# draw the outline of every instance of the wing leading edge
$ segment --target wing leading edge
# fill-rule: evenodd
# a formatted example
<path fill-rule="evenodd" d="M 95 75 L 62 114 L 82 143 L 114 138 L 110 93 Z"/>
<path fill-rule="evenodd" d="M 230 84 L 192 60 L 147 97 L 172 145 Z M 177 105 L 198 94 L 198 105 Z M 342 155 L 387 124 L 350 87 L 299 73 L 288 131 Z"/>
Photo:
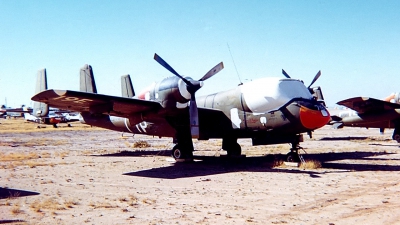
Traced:
<path fill-rule="evenodd" d="M 86 111 L 94 113 L 108 114 L 114 116 L 127 117 L 132 114 L 151 111 L 156 112 L 163 107 L 157 102 L 129 98 L 83 92 L 66 90 L 57 90 L 51 89 L 39 93 L 32 97 L 31 100 L 46 103 L 51 106 L 59 108 L 82 112 Z"/>
<path fill-rule="evenodd" d="M 366 113 L 380 111 L 395 109 L 399 109 L 400 105 L 398 104 L 385 101 L 377 99 L 365 97 L 353 97 L 355 98 L 351 98 L 344 100 L 340 101 L 336 104 L 341 105 L 347 107 L 358 112 L 359 113 Z"/>

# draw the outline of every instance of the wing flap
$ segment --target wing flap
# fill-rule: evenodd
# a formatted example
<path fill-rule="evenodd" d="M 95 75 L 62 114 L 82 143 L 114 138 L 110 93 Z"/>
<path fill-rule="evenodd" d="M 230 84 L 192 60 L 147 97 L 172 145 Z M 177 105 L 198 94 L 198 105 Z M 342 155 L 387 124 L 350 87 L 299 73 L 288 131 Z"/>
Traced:
<path fill-rule="evenodd" d="M 149 111 L 156 111 L 161 109 L 161 105 L 156 102 L 129 98 L 83 92 L 66 90 L 56 90 L 52 89 L 50 90 L 44 91 L 37 94 L 31 98 L 34 101 L 46 103 L 50 106 L 73 111 L 80 111 L 78 112 L 88 111 L 92 113 L 105 113 L 116 116 L 127 116 L 131 114 Z"/>
<path fill-rule="evenodd" d="M 356 98 L 351 98 L 337 102 L 339 103 L 336 104 L 341 105 L 347 107 L 358 112 L 359 113 L 363 113 L 381 111 L 393 109 L 399 109 L 400 105 L 398 104 L 385 101 L 377 99 L 366 97 L 354 97 Z"/>

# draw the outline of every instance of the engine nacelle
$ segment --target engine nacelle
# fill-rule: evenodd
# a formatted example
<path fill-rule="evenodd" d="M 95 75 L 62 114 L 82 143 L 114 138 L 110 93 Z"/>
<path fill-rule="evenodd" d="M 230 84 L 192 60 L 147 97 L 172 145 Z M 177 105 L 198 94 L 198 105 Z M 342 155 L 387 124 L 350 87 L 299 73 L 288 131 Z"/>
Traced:
<path fill-rule="evenodd" d="M 138 98 L 141 99 L 155 101 L 160 102 L 164 108 L 186 108 L 191 97 L 191 94 L 187 90 L 187 85 L 183 80 L 178 77 L 169 77 L 164 79 L 160 82 L 154 83 L 148 87 L 138 95 Z M 186 77 L 187 80 L 191 80 L 193 78 Z"/>

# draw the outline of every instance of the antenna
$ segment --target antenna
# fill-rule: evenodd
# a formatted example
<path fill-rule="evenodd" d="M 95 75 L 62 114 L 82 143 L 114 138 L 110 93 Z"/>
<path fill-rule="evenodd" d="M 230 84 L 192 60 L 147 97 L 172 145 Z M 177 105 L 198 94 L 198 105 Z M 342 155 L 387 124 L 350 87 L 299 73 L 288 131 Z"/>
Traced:
<path fill-rule="evenodd" d="M 237 75 L 240 82 L 239 85 L 240 85 L 244 84 L 242 82 L 238 71 L 233 57 L 231 52 L 229 44 L 227 42 L 227 46 L 230 53 L 231 58 L 233 62 Z"/>

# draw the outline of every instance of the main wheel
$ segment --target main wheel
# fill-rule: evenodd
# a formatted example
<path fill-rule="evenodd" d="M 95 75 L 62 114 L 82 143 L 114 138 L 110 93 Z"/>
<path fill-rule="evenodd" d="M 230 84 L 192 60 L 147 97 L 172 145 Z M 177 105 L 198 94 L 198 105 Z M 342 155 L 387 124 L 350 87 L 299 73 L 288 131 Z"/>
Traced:
<path fill-rule="evenodd" d="M 172 150 L 172 155 L 174 159 L 181 159 L 182 157 L 182 153 L 180 149 L 178 148 L 173 147 L 175 148 Z"/>
<path fill-rule="evenodd" d="M 399 144 L 400 142 L 400 134 L 396 133 L 397 134 L 394 134 L 392 138 L 394 139 L 392 140 L 396 140 Z"/>
<path fill-rule="evenodd" d="M 190 161 L 193 160 L 193 153 L 191 152 L 183 151 L 185 150 L 181 148 L 180 145 L 176 144 L 172 150 L 172 157 L 178 162 Z"/>
<path fill-rule="evenodd" d="M 230 156 L 240 156 L 241 154 L 241 146 L 237 143 L 232 144 L 229 148 L 228 150 L 227 148 L 227 155 Z"/>

